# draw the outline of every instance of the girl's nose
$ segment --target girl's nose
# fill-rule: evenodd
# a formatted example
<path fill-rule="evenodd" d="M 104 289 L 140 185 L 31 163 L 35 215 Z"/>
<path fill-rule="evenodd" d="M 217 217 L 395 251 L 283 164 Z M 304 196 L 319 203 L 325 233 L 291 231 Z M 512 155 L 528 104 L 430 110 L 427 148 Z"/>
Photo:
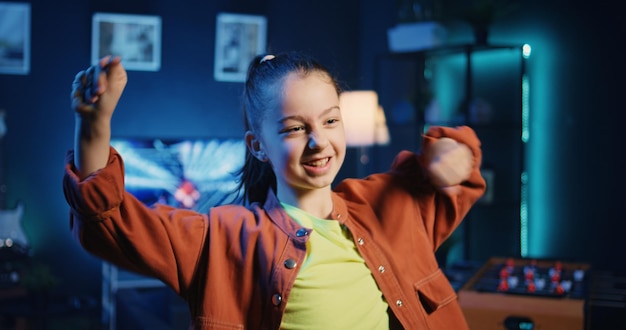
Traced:
<path fill-rule="evenodd" d="M 309 140 L 308 147 L 311 149 L 322 149 L 326 147 L 328 143 L 328 141 L 327 137 L 323 134 L 317 131 L 316 131 L 309 133 Z"/>

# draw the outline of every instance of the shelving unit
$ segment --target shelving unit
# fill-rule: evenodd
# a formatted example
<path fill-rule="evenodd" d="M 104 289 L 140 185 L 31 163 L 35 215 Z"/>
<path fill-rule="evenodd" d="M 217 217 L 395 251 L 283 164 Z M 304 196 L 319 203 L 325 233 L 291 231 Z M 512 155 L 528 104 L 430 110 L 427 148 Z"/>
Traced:
<path fill-rule="evenodd" d="M 523 256 L 525 228 L 525 143 L 528 137 L 528 98 L 526 76 L 526 58 L 523 45 L 486 45 L 464 44 L 445 46 L 415 52 L 383 54 L 377 58 L 376 79 L 380 102 L 386 112 L 394 149 L 385 151 L 394 154 L 400 149 L 419 150 L 421 134 L 430 125 L 456 126 L 465 125 L 472 127 L 481 140 L 483 152 L 483 169 L 486 177 L 493 178 L 488 185 L 488 198 L 484 198 L 474 206 L 459 229 L 452 237 L 444 259 L 448 259 L 454 250 L 463 259 L 483 262 L 494 256 Z M 482 110 L 482 115 L 477 115 L 476 109 Z"/>
<path fill-rule="evenodd" d="M 190 318 L 187 304 L 168 287 L 162 281 L 144 276 L 125 270 L 106 262 L 102 262 L 102 321 L 103 329 L 114 330 L 141 328 L 170 328 L 174 329 L 187 327 L 190 323 Z M 149 300 L 148 295 L 153 294 L 149 297 L 157 297 L 158 301 L 151 301 L 149 305 L 161 304 L 156 310 L 162 311 L 159 315 L 151 315 L 150 320 L 133 321 L 133 325 L 119 322 L 120 317 L 118 300 L 124 296 L 125 290 L 134 290 L 130 297 L 141 297 L 142 301 Z M 145 319 L 146 313 L 156 313 L 152 311 L 144 311 L 141 318 Z"/>
<path fill-rule="evenodd" d="M 120 269 L 116 266 L 106 262 L 102 262 L 102 297 L 103 323 L 106 327 L 106 329 L 113 330 L 117 329 L 117 295 L 120 290 L 128 289 L 147 288 L 158 288 L 165 287 L 164 283 L 158 280 L 149 278 Z"/>

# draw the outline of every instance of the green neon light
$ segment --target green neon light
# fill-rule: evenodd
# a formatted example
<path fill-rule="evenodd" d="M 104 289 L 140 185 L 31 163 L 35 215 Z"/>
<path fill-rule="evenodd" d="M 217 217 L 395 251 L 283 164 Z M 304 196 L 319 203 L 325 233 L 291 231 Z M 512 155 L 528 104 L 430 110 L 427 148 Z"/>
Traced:
<path fill-rule="evenodd" d="M 522 54 L 525 59 L 529 58 L 531 53 L 531 46 L 528 44 L 524 44 L 522 47 Z"/>
<path fill-rule="evenodd" d="M 526 171 L 521 174 L 521 190 L 520 213 L 520 253 L 521 257 L 528 257 L 528 208 L 527 199 L 528 191 L 527 187 L 528 175 Z"/>
<path fill-rule="evenodd" d="M 522 133 L 521 138 L 524 143 L 528 142 L 530 137 L 529 122 L 529 81 L 526 75 L 522 79 Z"/>
<path fill-rule="evenodd" d="M 520 253 L 521 257 L 527 257 L 529 252 L 528 241 L 528 174 L 525 169 L 521 175 L 521 189 L 520 212 Z M 522 115 L 522 128 L 521 139 L 524 144 L 528 143 L 530 138 L 529 119 L 530 114 L 529 107 L 529 98 L 530 86 L 529 79 L 525 73 L 522 78 L 522 103 L 521 107 Z M 522 48 L 523 62 L 530 57 L 531 47 L 526 43 Z"/>

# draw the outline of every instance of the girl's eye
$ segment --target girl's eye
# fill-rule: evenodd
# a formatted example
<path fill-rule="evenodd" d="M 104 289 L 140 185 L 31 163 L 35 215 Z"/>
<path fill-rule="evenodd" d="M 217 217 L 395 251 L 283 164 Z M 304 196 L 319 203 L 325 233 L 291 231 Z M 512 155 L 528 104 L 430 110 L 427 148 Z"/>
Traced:
<path fill-rule="evenodd" d="M 332 118 L 327 120 L 327 124 L 334 124 L 338 122 L 340 120 L 337 118 Z"/>
<path fill-rule="evenodd" d="M 288 127 L 283 130 L 283 133 L 293 133 L 302 131 L 306 128 L 303 126 L 291 126 L 293 127 Z"/>

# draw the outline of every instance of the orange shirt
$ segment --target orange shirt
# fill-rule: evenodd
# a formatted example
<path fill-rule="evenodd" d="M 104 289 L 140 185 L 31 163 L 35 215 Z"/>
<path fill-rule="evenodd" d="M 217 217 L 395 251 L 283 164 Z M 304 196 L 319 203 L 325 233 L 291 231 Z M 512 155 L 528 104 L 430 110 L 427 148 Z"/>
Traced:
<path fill-rule="evenodd" d="M 112 148 L 108 166 L 80 182 L 73 169 L 73 152 L 68 153 L 63 189 L 71 211 L 70 225 L 76 237 L 87 251 L 121 267 L 162 280 L 188 301 L 194 329 L 278 329 L 296 277 L 305 258 L 310 231 L 291 219 L 271 191 L 264 205 L 255 204 L 248 208 L 236 205 L 215 207 L 207 214 L 164 206 L 148 207 L 124 190 L 124 167 L 120 155 Z M 481 158 L 480 141 L 469 127 L 456 128 L 432 127 L 425 136 L 424 143 L 432 143 L 435 138 L 446 136 L 468 145 L 476 158 L 475 167 L 469 180 L 454 194 L 435 189 L 424 176 L 419 155 L 403 151 L 397 156 L 388 172 L 372 175 L 365 179 L 347 179 L 337 186 L 333 194 L 334 218 L 350 232 L 355 244 L 389 305 L 391 328 L 399 321 L 405 329 L 463 329 L 467 327 L 454 290 L 439 267 L 433 251 L 455 230 L 471 207 L 484 193 L 485 185 L 479 169 Z"/>

